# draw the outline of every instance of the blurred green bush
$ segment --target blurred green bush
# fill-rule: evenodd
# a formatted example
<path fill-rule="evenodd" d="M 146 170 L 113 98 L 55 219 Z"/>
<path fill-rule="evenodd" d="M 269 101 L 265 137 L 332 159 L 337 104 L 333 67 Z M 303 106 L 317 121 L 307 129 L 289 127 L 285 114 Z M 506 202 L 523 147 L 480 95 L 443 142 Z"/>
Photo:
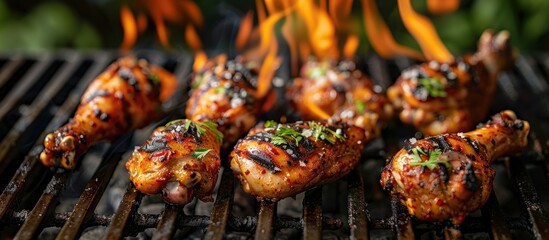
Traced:
<path fill-rule="evenodd" d="M 58 2 L 48 2 L 37 6 L 27 13 L 20 13 L 10 10 L 4 1 L 0 1 L 0 51 L 26 51 L 30 52 L 41 51 L 63 48 L 69 48 L 88 49 L 99 48 L 102 46 L 100 38 L 96 31 L 87 23 L 78 18 L 66 5 Z"/>

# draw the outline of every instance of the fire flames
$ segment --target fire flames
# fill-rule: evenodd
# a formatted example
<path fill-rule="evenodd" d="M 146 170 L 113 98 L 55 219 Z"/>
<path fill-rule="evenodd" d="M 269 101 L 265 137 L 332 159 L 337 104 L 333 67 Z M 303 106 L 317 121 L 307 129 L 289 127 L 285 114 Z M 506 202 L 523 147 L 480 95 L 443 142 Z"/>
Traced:
<path fill-rule="evenodd" d="M 427 0 L 427 7 L 430 12 L 436 14 L 446 14 L 451 13 L 455 11 L 459 8 L 460 1 L 458 0 Z"/>
<path fill-rule="evenodd" d="M 240 27 L 235 40 L 235 48 L 248 60 L 262 61 L 259 76 L 258 96 L 264 96 L 270 85 L 270 80 L 274 74 L 273 67 L 278 64 L 279 45 L 277 41 L 278 35 L 286 42 L 293 73 L 297 73 L 299 65 L 313 56 L 319 59 L 330 59 L 349 58 L 355 55 L 360 46 L 359 25 L 351 16 L 353 0 L 256 0 L 256 10 L 258 25 L 254 29 L 254 14 L 250 11 L 241 19 Z M 149 18 L 154 25 L 157 37 L 162 46 L 169 48 L 169 33 L 166 23 L 182 26 L 185 34 L 185 42 L 195 53 L 195 62 L 192 68 L 197 71 L 204 67 L 208 59 L 204 51 L 197 30 L 203 25 L 203 18 L 196 4 L 189 0 L 167 0 L 160 2 L 149 0 L 136 0 L 138 10 L 135 15 L 126 4 L 119 10 L 124 32 L 124 37 L 120 49 L 129 50 L 136 44 L 138 36 L 146 30 Z M 362 19 L 365 31 L 373 49 L 381 56 L 387 58 L 398 56 L 405 56 L 417 59 L 435 60 L 445 62 L 453 60 L 453 56 L 444 46 L 431 22 L 413 9 L 410 0 L 398 0 L 398 7 L 405 27 L 419 43 L 423 53 L 401 45 L 395 40 L 377 8 L 375 0 L 361 0 Z M 437 14 L 445 14 L 455 11 L 459 6 L 460 0 L 427 0 L 427 5 L 430 12 Z"/>
<path fill-rule="evenodd" d="M 446 48 L 438 36 L 432 23 L 425 17 L 414 11 L 410 0 L 398 0 L 398 6 L 401 13 L 401 17 L 405 26 L 419 43 L 427 59 L 432 60 L 436 60 L 442 62 L 448 62 L 453 60 L 453 56 Z"/>
<path fill-rule="evenodd" d="M 169 37 L 170 33 L 166 25 L 167 23 L 184 27 L 188 34 L 189 27 L 194 29 L 203 25 L 203 18 L 197 5 L 193 2 L 189 0 L 164 0 L 160 2 L 152 0 L 136 0 L 137 12 L 137 18 L 131 11 L 128 5 L 121 6 L 120 16 L 124 34 L 124 38 L 120 48 L 123 50 L 129 50 L 136 44 L 138 35 L 143 33 L 146 29 L 148 24 L 147 20 L 147 16 L 151 19 L 156 29 L 156 34 L 159 41 L 163 47 L 170 48 Z"/>
<path fill-rule="evenodd" d="M 377 7 L 374 0 L 362 0 L 362 6 L 364 14 L 364 23 L 368 37 L 370 40 L 373 47 L 380 56 L 387 58 L 389 58 L 401 55 L 419 59 L 423 58 L 420 53 L 412 49 L 399 45 L 393 37 L 389 29 L 383 20 L 377 9 Z"/>

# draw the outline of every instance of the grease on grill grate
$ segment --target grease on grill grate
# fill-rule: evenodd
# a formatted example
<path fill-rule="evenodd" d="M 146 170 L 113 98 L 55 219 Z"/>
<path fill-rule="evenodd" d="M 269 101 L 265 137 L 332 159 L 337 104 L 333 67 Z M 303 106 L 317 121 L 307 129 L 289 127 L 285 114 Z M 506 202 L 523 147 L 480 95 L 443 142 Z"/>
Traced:
<path fill-rule="evenodd" d="M 460 227 L 416 221 L 407 215 L 404 206 L 380 190 L 379 173 L 387 158 L 397 151 L 401 142 L 415 134 L 413 130 L 395 123 L 384 132 L 383 139 L 377 140 L 367 150 L 362 163 L 345 178 L 277 203 L 257 202 L 242 191 L 229 171 L 222 171 L 214 203 L 193 202 L 185 207 L 166 206 L 158 196 L 143 196 L 130 185 L 124 165 L 133 147 L 142 143 L 158 123 L 129 134 L 113 144 L 101 144 L 91 149 L 84 157 L 81 166 L 74 172 L 53 172 L 38 163 L 37 155 L 41 150 L 44 135 L 66 122 L 78 104 L 81 95 L 91 80 L 118 56 L 113 53 L 83 54 L 72 52 L 38 56 L 0 55 L 0 188 L 4 190 L 0 196 L 0 238 L 15 237 L 22 239 L 84 238 L 91 239 L 102 237 L 117 239 L 126 236 L 161 239 L 180 238 L 204 238 L 211 239 L 234 238 L 349 238 L 363 239 L 384 237 L 405 239 L 424 238 L 482 238 L 502 239 L 516 237 L 549 239 L 549 221 L 547 215 L 549 199 L 549 137 L 549 54 L 533 58 L 520 57 L 513 71 L 500 77 L 498 94 L 491 112 L 511 108 L 521 117 L 531 122 L 532 130 L 529 149 L 519 157 L 503 159 L 493 164 L 497 171 L 494 192 L 482 210 L 468 217 L 465 223 Z M 364 70 L 383 88 L 388 87 L 401 71 L 412 63 L 407 60 L 384 61 L 374 55 L 365 59 Z M 165 55 L 154 52 L 143 52 L 136 55 L 145 57 L 175 73 L 184 89 L 192 62 L 191 56 Z M 170 119 L 181 115 L 185 92 L 181 90 L 180 99 L 173 99 L 169 104 L 174 111 Z M 287 80 L 287 72 L 280 71 L 278 75 Z M 283 109 L 285 104 L 280 104 L 274 109 Z"/>

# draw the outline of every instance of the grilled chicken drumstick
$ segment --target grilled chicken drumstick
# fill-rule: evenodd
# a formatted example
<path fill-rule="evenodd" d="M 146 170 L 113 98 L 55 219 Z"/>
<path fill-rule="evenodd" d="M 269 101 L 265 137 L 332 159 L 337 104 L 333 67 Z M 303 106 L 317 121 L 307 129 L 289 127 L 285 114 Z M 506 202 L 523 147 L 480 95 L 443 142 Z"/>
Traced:
<path fill-rule="evenodd" d="M 498 74 L 512 66 L 514 62 L 508 31 L 495 34 L 487 30 L 481 37 L 478 44 L 478 52 L 473 55 L 467 55 L 462 58 L 450 63 L 441 63 L 434 61 L 416 66 L 404 71 L 395 84 L 388 89 L 387 94 L 399 112 L 401 121 L 414 126 L 425 134 L 430 135 L 467 131 L 471 129 L 486 117 L 494 94 Z"/>
<path fill-rule="evenodd" d="M 489 165 L 494 160 L 500 157 L 518 153 L 527 145 L 527 136 L 530 128 L 528 122 L 517 119 L 514 112 L 507 110 L 497 114 L 485 125 L 471 132 L 435 136 L 420 140 L 410 139 L 405 144 L 405 148 L 399 151 L 388 164 L 382 172 L 381 184 L 393 194 L 397 194 L 401 200 L 407 207 L 410 214 L 422 220 L 433 221 L 444 221 L 449 219 L 455 224 L 461 224 L 467 214 L 480 208 L 487 200 L 492 190 L 492 183 L 495 171 Z"/>
<path fill-rule="evenodd" d="M 274 201 L 295 195 L 314 186 L 335 180 L 345 175 L 355 167 L 360 158 L 365 140 L 363 129 L 343 123 L 332 124 L 325 122 L 301 122 L 290 124 L 279 124 L 269 121 L 263 126 L 259 126 L 251 130 L 249 134 L 243 139 L 239 140 L 230 156 L 230 166 L 234 173 L 240 180 L 244 190 L 260 199 L 269 199 Z"/>
<path fill-rule="evenodd" d="M 186 114 L 188 118 L 194 121 L 212 121 L 218 124 L 220 131 L 224 133 L 225 139 L 223 145 L 224 149 L 233 144 L 245 133 L 256 124 L 258 115 L 261 113 L 261 107 L 267 97 L 261 97 L 255 96 L 255 90 L 257 86 L 257 76 L 258 72 L 241 61 L 237 59 L 208 68 L 204 71 L 196 74 L 193 86 L 195 87 L 187 104 L 186 110 Z"/>
<path fill-rule="evenodd" d="M 223 135 L 216 129 L 217 125 L 212 122 L 196 122 L 186 120 L 175 120 L 155 130 L 145 144 L 135 149 L 131 157 L 126 164 L 130 179 L 138 190 L 146 194 L 155 194 L 162 191 L 165 201 L 174 204 L 185 204 L 191 201 L 194 195 L 205 201 L 211 200 L 211 193 L 215 186 L 220 166 L 220 151 Z"/>
<path fill-rule="evenodd" d="M 386 121 L 391 118 L 393 110 L 385 96 L 378 92 L 374 91 L 373 83 L 361 72 L 357 70 L 354 62 L 350 60 L 345 60 L 338 63 L 327 61 L 309 61 L 302 69 L 301 78 L 296 78 L 288 88 L 287 95 L 298 112 L 302 115 L 305 120 L 326 120 L 331 119 L 364 128 L 368 140 L 379 136 L 381 129 Z"/>
<path fill-rule="evenodd" d="M 44 149 L 40 155 L 41 162 L 47 167 L 61 167 L 67 169 L 75 168 L 77 158 L 92 145 L 102 140 L 112 140 L 130 131 L 147 125 L 162 114 L 161 107 L 162 102 L 167 99 L 173 94 L 177 82 L 172 74 L 161 68 L 150 64 L 146 61 L 128 57 L 120 59 L 114 63 L 92 82 L 84 94 L 73 118 L 66 124 L 54 132 L 47 135 L 44 141 Z"/>

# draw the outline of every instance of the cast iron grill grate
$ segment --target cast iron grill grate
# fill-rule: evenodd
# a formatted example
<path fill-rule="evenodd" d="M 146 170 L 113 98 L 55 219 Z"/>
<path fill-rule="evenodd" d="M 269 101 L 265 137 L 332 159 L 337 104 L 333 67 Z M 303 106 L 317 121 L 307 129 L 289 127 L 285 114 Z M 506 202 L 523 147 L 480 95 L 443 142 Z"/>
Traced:
<path fill-rule="evenodd" d="M 401 204 L 381 191 L 378 182 L 380 170 L 386 158 L 398 150 L 403 139 L 413 136 L 414 132 L 396 124 L 385 131 L 383 139 L 374 142 L 378 147 L 368 151 L 361 165 L 337 183 L 344 189 L 336 192 L 329 186 L 315 188 L 304 194 L 301 217 L 289 217 L 277 212 L 280 203 L 259 202 L 257 215 L 238 216 L 232 213 L 235 199 L 236 181 L 230 171 L 223 171 L 210 216 L 185 213 L 183 207 L 167 205 L 161 214 L 149 214 L 138 211 L 144 197 L 130 184 L 125 191 L 119 205 L 112 214 L 98 214 L 96 209 L 111 180 L 119 162 L 127 159 L 126 153 L 131 151 L 133 132 L 112 144 L 105 143 L 93 149 L 100 155 L 100 162 L 92 176 L 80 186 L 79 196 L 71 211 L 55 210 L 63 193 L 78 183 L 72 180 L 77 173 L 69 172 L 53 172 L 39 164 L 37 157 L 41 150 L 44 136 L 66 122 L 78 105 L 80 97 L 90 81 L 119 56 L 110 52 L 84 53 L 70 51 L 43 55 L 0 55 L 0 189 L 4 189 L 0 197 L 0 237 L 15 237 L 21 239 L 35 239 L 46 227 L 60 227 L 55 233 L 57 239 L 77 239 L 89 226 L 104 226 L 103 238 L 118 239 L 151 228 L 156 228 L 153 239 L 171 239 L 178 230 L 184 233 L 203 230 L 203 237 L 207 239 L 230 238 L 230 232 L 243 232 L 247 238 L 264 239 L 275 237 L 282 229 L 294 229 L 300 233 L 295 236 L 307 239 L 319 239 L 331 232 L 338 231 L 338 237 L 360 239 L 391 237 L 402 239 L 427 238 L 483 237 L 493 239 L 509 239 L 519 236 L 549 240 L 549 220 L 547 216 L 549 197 L 549 161 L 547 157 L 549 146 L 549 55 L 519 58 L 513 70 L 501 76 L 497 97 L 492 112 L 508 108 L 516 111 L 519 116 L 531 122 L 532 130 L 529 149 L 519 157 L 502 159 L 494 165 L 504 183 L 496 186 L 491 198 L 479 213 L 471 215 L 461 227 L 421 222 L 410 218 Z M 413 63 L 405 58 L 386 62 L 375 55 L 364 58 L 364 70 L 383 88 L 389 87 L 401 70 Z M 142 51 L 135 54 L 172 71 L 185 87 L 192 62 L 190 55 L 173 55 Z M 171 104 L 173 109 L 180 108 L 183 99 L 175 99 Z M 325 210 L 334 198 L 337 211 Z M 288 70 L 279 71 L 280 79 L 288 79 Z M 147 135 L 156 123 L 140 132 Z"/>

